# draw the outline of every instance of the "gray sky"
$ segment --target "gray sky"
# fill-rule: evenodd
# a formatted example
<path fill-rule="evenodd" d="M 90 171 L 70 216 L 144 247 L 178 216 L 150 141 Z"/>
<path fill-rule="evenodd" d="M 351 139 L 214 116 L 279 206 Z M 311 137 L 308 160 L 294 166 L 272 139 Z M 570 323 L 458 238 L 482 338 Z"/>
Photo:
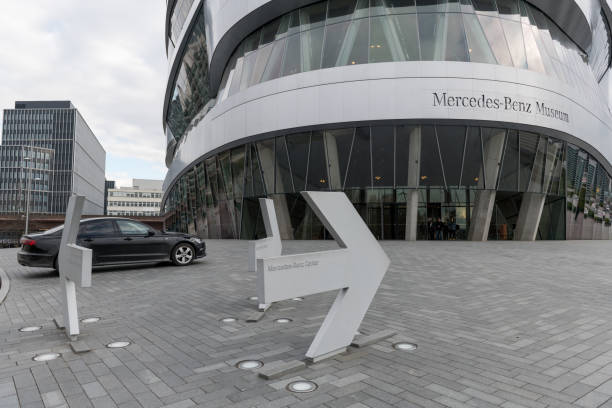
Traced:
<path fill-rule="evenodd" d="M 164 158 L 165 140 L 161 123 L 161 115 L 167 70 L 167 63 L 164 46 L 165 0 L 2 0 L 0 17 L 0 109 L 13 108 L 15 100 L 72 100 L 107 151 L 106 178 L 119 180 L 124 185 L 131 182 L 131 178 L 163 178 L 165 173 Z"/>

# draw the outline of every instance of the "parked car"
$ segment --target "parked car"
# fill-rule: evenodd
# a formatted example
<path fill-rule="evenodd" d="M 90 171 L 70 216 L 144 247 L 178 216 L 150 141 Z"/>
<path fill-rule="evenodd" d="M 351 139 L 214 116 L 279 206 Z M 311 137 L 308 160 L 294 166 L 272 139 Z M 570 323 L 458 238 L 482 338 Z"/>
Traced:
<path fill-rule="evenodd" d="M 79 245 L 93 250 L 93 266 L 146 263 L 166 261 L 172 261 L 175 265 L 184 266 L 190 264 L 197 258 L 206 256 L 205 242 L 196 237 L 188 234 L 173 232 L 158 231 L 141 222 L 124 218 L 95 218 L 81 220 L 77 241 Z M 24 235 L 20 240 L 21 249 L 16 256 L 20 265 L 29 266 L 58 268 L 58 254 L 63 229 L 63 225 L 41 233 Z"/>

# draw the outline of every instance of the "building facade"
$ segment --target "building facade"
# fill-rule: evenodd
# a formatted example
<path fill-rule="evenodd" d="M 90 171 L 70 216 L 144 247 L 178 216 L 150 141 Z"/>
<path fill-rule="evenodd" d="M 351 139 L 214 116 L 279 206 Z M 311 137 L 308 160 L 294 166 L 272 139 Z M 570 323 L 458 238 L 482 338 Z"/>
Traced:
<path fill-rule="evenodd" d="M 15 102 L 15 109 L 4 109 L 2 132 L 2 143 L 0 147 L 0 214 L 24 214 L 26 210 L 28 191 L 30 195 L 30 212 L 34 214 L 43 214 L 52 215 L 65 213 L 70 194 L 85 195 L 84 215 L 102 215 L 104 211 L 104 179 L 106 154 L 103 148 L 77 109 L 68 101 L 35 101 L 33 102 Z"/>
<path fill-rule="evenodd" d="M 220 0 L 168 0 L 166 42 L 170 67 L 163 113 L 167 147 L 163 208 L 168 228 L 197 234 L 202 237 L 252 239 L 265 235 L 257 198 L 273 198 L 283 239 L 321 239 L 329 235 L 299 194 L 305 190 L 344 191 L 378 239 L 435 239 L 504 240 L 611 239 L 612 116 L 610 112 L 611 12 L 605 0 L 583 1 L 559 0 L 263 0 L 229 2 Z"/>
<path fill-rule="evenodd" d="M 109 187 L 107 192 L 108 196 L 107 199 L 108 205 L 106 215 L 113 216 L 127 216 L 156 217 L 160 215 L 163 180 L 133 179 L 133 187 L 123 187 L 115 188 L 114 183 L 112 187 Z"/>
<path fill-rule="evenodd" d="M 104 202 L 104 215 L 108 215 L 108 193 L 109 189 L 115 189 L 115 181 L 111 180 L 105 180 Z"/>

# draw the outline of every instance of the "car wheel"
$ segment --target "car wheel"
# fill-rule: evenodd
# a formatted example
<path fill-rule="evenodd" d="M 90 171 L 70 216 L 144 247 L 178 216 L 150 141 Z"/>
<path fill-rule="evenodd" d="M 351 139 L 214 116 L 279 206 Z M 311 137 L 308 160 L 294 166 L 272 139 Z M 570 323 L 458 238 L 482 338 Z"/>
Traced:
<path fill-rule="evenodd" d="M 172 253 L 172 261 L 175 265 L 180 266 L 185 266 L 191 264 L 195 258 L 195 251 L 192 245 L 185 243 L 181 243 L 175 247 Z"/>

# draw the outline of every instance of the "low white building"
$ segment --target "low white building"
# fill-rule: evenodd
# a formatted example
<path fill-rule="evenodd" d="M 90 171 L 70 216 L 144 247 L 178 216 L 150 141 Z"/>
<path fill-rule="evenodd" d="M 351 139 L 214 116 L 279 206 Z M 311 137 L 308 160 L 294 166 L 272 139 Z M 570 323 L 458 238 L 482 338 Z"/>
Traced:
<path fill-rule="evenodd" d="M 133 179 L 133 187 L 124 187 L 108 189 L 108 200 L 107 215 L 112 216 L 159 216 L 162 193 L 163 180 Z"/>

